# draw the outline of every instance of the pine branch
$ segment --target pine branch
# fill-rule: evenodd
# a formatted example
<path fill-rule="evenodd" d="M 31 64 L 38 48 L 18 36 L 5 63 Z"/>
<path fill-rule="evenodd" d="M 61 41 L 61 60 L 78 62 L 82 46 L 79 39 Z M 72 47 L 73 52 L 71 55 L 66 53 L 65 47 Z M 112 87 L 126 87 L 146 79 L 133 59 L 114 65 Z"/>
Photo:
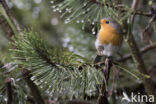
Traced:
<path fill-rule="evenodd" d="M 32 92 L 34 99 L 35 97 L 36 102 L 38 102 L 38 104 L 44 104 L 44 102 L 37 87 L 33 82 L 33 81 L 30 80 L 30 76 L 27 69 L 23 69 L 25 70 L 23 73 L 25 81 L 26 79 L 27 84 Z M 10 9 L 9 8 L 5 0 L 0 0 L 0 2 L 5 10 L 9 18 L 14 25 L 15 29 L 17 30 L 18 34 L 23 35 L 22 30 L 20 26 L 17 22 L 15 18 L 13 16 Z M 27 73 L 27 74 L 24 73 L 28 72 Z M 14 35 L 16 34 L 15 32 Z M 35 89 L 32 89 L 33 88 Z"/>
<path fill-rule="evenodd" d="M 107 3 L 104 4 L 96 0 L 89 0 L 92 1 L 94 3 L 98 4 L 98 5 L 110 7 L 121 11 L 122 12 L 127 12 L 124 10 L 120 10 L 119 7 L 116 6 L 116 7 L 113 5 L 111 5 Z M 148 17 L 152 17 L 152 14 L 147 12 L 145 12 L 138 10 L 134 10 L 131 14 L 133 15 L 134 14 Z"/>

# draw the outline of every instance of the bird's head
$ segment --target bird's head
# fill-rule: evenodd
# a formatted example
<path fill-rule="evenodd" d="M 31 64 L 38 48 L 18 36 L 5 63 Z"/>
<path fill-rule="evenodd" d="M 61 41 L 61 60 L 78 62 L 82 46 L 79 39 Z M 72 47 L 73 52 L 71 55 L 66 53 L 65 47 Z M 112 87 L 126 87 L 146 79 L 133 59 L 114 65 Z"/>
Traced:
<path fill-rule="evenodd" d="M 111 25 L 113 20 L 110 18 L 105 18 L 100 20 L 101 27 L 106 26 L 107 26 Z"/>
<path fill-rule="evenodd" d="M 111 18 L 104 18 L 100 20 L 101 29 L 102 28 L 104 28 L 108 30 L 114 30 L 120 33 L 121 33 L 121 28 L 120 24 L 113 19 Z"/>

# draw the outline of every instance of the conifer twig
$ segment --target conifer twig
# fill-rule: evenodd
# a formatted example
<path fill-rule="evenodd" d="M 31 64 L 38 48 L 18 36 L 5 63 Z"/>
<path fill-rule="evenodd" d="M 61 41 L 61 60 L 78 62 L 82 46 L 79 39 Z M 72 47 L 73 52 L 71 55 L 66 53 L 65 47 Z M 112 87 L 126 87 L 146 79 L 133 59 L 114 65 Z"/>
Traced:
<path fill-rule="evenodd" d="M 118 9 L 122 12 L 127 12 L 124 10 L 120 10 L 116 5 L 116 7 L 113 5 L 111 5 L 107 3 L 104 4 L 99 2 L 100 1 L 94 0 L 89 0 L 92 2 L 100 5 L 109 7 L 113 8 Z M 145 12 L 138 10 L 134 10 L 136 11 L 132 12 L 132 16 L 133 14 L 145 16 L 148 17 L 152 17 L 152 14 L 147 12 Z"/>

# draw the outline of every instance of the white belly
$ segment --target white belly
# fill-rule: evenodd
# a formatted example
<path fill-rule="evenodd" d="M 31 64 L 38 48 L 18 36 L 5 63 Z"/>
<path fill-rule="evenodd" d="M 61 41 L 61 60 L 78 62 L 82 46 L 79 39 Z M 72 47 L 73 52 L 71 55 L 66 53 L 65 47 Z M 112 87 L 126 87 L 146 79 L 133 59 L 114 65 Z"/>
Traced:
<path fill-rule="evenodd" d="M 99 55 L 104 55 L 109 57 L 110 56 L 114 56 L 114 54 L 115 54 L 119 51 L 120 47 L 121 46 L 115 46 L 110 43 L 111 44 L 104 45 L 102 44 L 97 40 L 96 39 L 95 46 L 97 50 Z M 103 47 L 103 49 L 101 48 L 99 47 Z"/>
<path fill-rule="evenodd" d="M 103 53 L 103 55 L 109 56 L 113 56 L 115 54 L 119 51 L 119 47 L 117 46 L 111 45 L 113 44 L 107 44 L 109 45 L 104 45 L 104 49 L 102 53 Z"/>

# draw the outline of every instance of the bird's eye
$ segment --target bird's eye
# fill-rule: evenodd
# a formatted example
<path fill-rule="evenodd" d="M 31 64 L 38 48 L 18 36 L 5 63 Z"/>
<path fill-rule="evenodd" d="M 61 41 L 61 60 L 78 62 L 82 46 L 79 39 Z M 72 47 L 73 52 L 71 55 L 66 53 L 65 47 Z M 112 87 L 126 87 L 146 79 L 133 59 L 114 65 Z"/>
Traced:
<path fill-rule="evenodd" d="M 109 24 L 109 21 L 106 21 L 106 24 Z"/>

